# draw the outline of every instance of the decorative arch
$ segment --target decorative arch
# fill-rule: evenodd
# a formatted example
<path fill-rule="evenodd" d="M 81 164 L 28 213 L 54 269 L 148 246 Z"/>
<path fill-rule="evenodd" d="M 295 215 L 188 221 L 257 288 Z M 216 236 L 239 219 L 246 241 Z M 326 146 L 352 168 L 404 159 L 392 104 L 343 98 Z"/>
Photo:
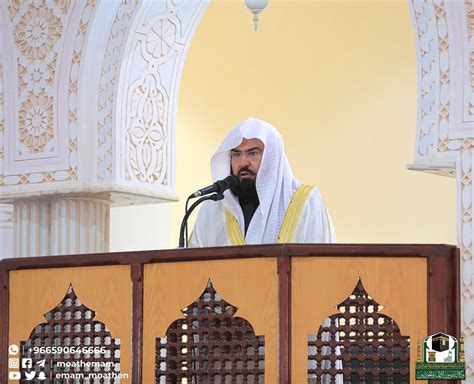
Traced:
<path fill-rule="evenodd" d="M 93 123 L 97 128 L 97 159 L 98 169 L 95 180 L 100 184 L 108 184 L 111 180 L 126 188 L 136 188 L 160 192 L 162 196 L 173 195 L 175 186 L 174 166 L 175 160 L 175 135 L 176 115 L 180 81 L 185 58 L 195 30 L 209 3 L 208 0 L 188 2 L 176 0 L 168 0 L 164 2 L 123 1 L 116 11 L 116 15 L 110 30 L 100 76 L 97 120 Z M 115 152 L 121 156 L 109 156 Z"/>
<path fill-rule="evenodd" d="M 109 205 L 120 205 L 176 201 L 175 188 L 175 132 L 178 91 L 184 60 L 194 32 L 210 0 L 187 1 L 177 0 L 156 1 L 128 0 L 113 1 L 79 0 L 13 0 L 0 3 L 0 155 L 0 203 L 15 203 L 14 252 L 16 257 L 108 251 Z M 88 233 L 84 237 L 98 239 L 87 243 L 79 232 L 81 226 Z M 89 202 L 77 208 L 76 197 Z M 85 225 L 80 222 L 86 216 L 95 218 Z M 80 238 L 74 243 L 61 238 L 67 232 L 66 238 Z M 22 204 L 26 199 L 30 202 L 26 208 Z M 100 205 L 88 203 L 100 200 Z M 31 199 L 40 196 L 41 202 Z M 100 223 L 95 228 L 91 222 Z"/>
<path fill-rule="evenodd" d="M 172 0 L 153 2 L 138 0 L 123 0 L 111 3 L 92 0 L 53 0 L 45 3 L 31 0 L 15 0 L 0 5 L 2 55 L 0 61 L 0 187 L 10 201 L 19 196 L 55 191 L 80 192 L 86 187 L 112 193 L 119 197 L 121 193 L 137 196 L 174 199 L 174 136 L 179 85 L 185 58 L 195 30 L 210 1 L 192 1 Z M 37 36 L 32 34 L 33 26 L 42 32 Z M 142 197 L 135 198 L 140 202 L 147 200 Z"/>

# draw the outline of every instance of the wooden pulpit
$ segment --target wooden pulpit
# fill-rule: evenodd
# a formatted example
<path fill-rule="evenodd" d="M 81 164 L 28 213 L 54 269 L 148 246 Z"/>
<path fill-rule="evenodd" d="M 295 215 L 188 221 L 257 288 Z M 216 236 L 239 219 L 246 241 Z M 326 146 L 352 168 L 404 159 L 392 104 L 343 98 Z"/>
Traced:
<path fill-rule="evenodd" d="M 285 244 L 254 246 L 167 250 L 10 259 L 1 261 L 0 334 L 0 383 L 7 383 L 11 372 L 18 370 L 23 378 L 40 375 L 56 382 L 104 382 L 106 377 L 112 382 L 131 383 L 292 383 L 296 384 L 328 382 L 361 383 L 379 382 L 414 383 L 418 344 L 428 335 L 443 332 L 459 338 L 460 314 L 459 289 L 459 255 L 457 247 L 444 245 L 306 245 Z M 14 358 L 28 362 L 29 366 L 16 368 L 11 365 Z M 14 344 L 20 347 L 16 355 L 9 346 Z"/>

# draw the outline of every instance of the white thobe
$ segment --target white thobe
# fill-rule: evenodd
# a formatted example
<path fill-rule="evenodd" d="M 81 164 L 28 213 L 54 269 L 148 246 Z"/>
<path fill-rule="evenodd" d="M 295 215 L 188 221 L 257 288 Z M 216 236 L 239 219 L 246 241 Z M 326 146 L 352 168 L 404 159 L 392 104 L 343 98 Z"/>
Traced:
<path fill-rule="evenodd" d="M 287 242 L 296 243 L 331 243 L 335 242 L 335 234 L 331 219 L 325 207 L 319 192 L 315 187 L 309 194 L 301 210 L 300 216 L 297 221 L 296 228 L 293 238 Z M 201 208 L 198 215 L 189 244 L 190 247 L 202 247 L 225 246 L 233 245 L 227 232 L 226 217 L 223 201 L 206 201 Z M 244 233 L 244 223 L 239 222 L 239 226 L 242 233 Z M 276 238 L 273 243 L 278 243 Z"/>

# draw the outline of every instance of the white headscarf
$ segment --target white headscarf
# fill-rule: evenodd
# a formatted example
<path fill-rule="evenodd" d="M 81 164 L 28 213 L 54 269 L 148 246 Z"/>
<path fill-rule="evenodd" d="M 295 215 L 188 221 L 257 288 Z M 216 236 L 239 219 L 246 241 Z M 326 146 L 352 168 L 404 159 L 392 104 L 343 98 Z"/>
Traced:
<path fill-rule="evenodd" d="M 282 137 L 274 127 L 268 123 L 254 118 L 248 118 L 247 120 L 239 124 L 231 130 L 211 159 L 211 173 L 214 181 L 221 180 L 231 174 L 230 150 L 239 146 L 244 139 L 260 139 L 265 146 L 261 163 L 256 179 L 256 188 L 260 203 L 249 225 L 245 239 L 247 244 L 275 243 L 277 239 L 284 216 L 293 195 L 300 183 L 293 175 L 289 164 L 284 152 L 284 146 Z M 224 205 L 238 220 L 242 233 L 244 233 L 244 216 L 238 200 L 230 191 L 225 191 Z"/>

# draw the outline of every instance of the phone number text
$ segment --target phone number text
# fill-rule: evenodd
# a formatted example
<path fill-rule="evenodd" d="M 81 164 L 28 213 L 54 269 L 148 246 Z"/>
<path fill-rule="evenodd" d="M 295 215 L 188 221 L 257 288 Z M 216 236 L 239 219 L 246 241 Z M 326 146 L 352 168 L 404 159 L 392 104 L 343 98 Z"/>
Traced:
<path fill-rule="evenodd" d="M 65 346 L 65 347 L 58 346 L 56 347 L 33 347 L 28 350 L 36 354 L 44 354 L 48 355 L 53 354 L 77 354 L 81 355 L 88 354 L 88 355 L 93 354 L 104 354 L 109 350 L 105 347 L 69 347 Z"/>

